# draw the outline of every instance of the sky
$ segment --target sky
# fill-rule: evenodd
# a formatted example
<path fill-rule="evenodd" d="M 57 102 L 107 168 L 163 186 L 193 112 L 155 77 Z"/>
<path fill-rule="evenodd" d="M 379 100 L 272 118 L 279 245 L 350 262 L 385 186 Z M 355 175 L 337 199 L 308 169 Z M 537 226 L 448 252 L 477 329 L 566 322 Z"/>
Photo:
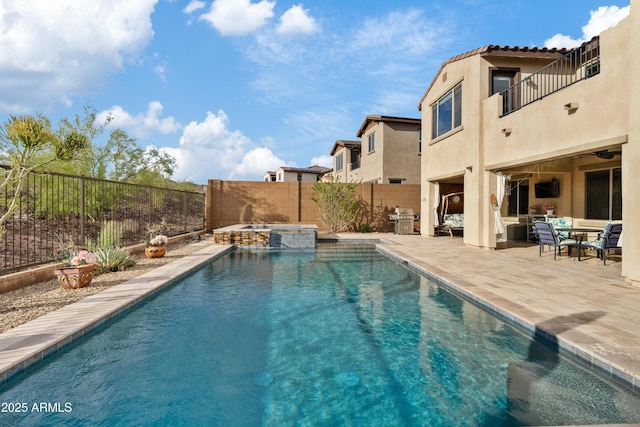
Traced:
<path fill-rule="evenodd" d="M 307 167 L 313 165 L 331 166 L 330 150 L 337 139 L 356 140 L 356 133 L 368 114 L 420 118 L 418 103 L 444 60 L 486 45 L 572 48 L 614 25 L 629 14 L 629 0 L 425 0 L 309 1 L 302 3 L 286 0 L 0 0 L 0 123 L 5 123 L 12 115 L 41 113 L 50 118 L 55 127 L 59 119 L 82 115 L 84 105 L 95 107 L 100 121 L 111 115 L 110 125 L 125 130 L 142 147 L 156 146 L 176 158 L 178 167 L 172 179 L 203 184 L 209 179 L 238 180 L 261 180 L 265 172 L 284 166 Z"/>

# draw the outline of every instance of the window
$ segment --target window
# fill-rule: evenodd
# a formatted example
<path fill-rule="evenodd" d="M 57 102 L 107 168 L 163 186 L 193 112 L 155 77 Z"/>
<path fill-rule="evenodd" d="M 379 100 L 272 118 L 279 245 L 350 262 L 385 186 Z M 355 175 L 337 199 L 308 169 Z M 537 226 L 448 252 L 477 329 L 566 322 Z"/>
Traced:
<path fill-rule="evenodd" d="M 373 133 L 368 136 L 368 152 L 371 152 L 375 150 L 375 133 Z"/>
<path fill-rule="evenodd" d="M 401 184 L 404 179 L 402 178 L 389 178 L 389 183 L 392 184 Z"/>
<path fill-rule="evenodd" d="M 528 214 L 529 192 L 529 180 L 516 180 L 518 181 L 508 182 L 509 186 L 507 190 L 508 198 L 508 215 L 513 216 L 524 215 Z"/>
<path fill-rule="evenodd" d="M 489 97 L 494 94 L 502 92 L 506 90 L 515 84 L 516 76 L 520 70 L 516 69 L 493 69 L 491 72 L 491 84 Z"/>
<path fill-rule="evenodd" d="M 342 170 L 343 168 L 343 156 L 341 152 L 340 154 L 336 156 L 336 171 Z"/>
<path fill-rule="evenodd" d="M 622 220 L 622 199 L 621 176 L 621 168 L 612 168 L 614 169 L 601 170 L 585 173 L 585 219 L 614 220 Z"/>
<path fill-rule="evenodd" d="M 460 83 L 437 101 L 432 107 L 432 139 L 437 138 L 462 125 L 462 84 Z"/>
<path fill-rule="evenodd" d="M 505 91 L 515 84 L 517 75 L 520 71 L 517 69 L 493 69 L 491 72 L 490 96 L 496 93 L 501 93 Z M 518 109 L 519 93 L 518 88 L 514 88 L 510 92 L 503 94 L 503 114 Z"/>

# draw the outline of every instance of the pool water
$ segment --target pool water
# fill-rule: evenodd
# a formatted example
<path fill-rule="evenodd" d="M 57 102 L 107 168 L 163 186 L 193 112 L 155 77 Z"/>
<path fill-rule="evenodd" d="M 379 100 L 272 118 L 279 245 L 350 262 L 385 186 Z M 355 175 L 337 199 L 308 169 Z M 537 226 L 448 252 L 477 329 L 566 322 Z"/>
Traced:
<path fill-rule="evenodd" d="M 315 250 L 281 251 L 237 251 L 213 262 L 136 308 L 0 387 L 0 401 L 6 411 L 0 413 L 0 425 L 62 425 L 283 426 L 287 425 L 467 426 L 559 425 L 640 422 L 640 398 L 559 356 L 552 346 L 530 339 L 493 316 L 369 248 L 342 249 L 333 245 Z M 8 403 L 25 404 L 23 412 L 9 411 Z"/>

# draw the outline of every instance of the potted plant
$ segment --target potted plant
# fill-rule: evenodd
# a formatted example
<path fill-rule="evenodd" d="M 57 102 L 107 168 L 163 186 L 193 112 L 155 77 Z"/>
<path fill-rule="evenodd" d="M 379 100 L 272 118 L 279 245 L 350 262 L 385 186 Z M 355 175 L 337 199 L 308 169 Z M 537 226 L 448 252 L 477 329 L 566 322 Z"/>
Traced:
<path fill-rule="evenodd" d="M 75 289 L 88 286 L 91 282 L 93 277 L 93 273 L 95 269 L 96 257 L 92 252 L 85 250 L 81 250 L 77 252 L 68 252 L 64 262 L 64 267 L 55 269 L 54 271 L 62 288 L 69 289 Z"/>
<path fill-rule="evenodd" d="M 546 211 L 547 215 L 553 215 L 555 207 L 553 204 L 548 204 L 544 206 L 544 208 Z"/>
<path fill-rule="evenodd" d="M 533 215 L 538 214 L 538 213 L 540 209 L 540 205 L 532 205 L 530 206 L 529 207 L 529 211 L 530 215 Z"/>
<path fill-rule="evenodd" d="M 159 234 L 154 237 L 150 239 L 146 248 L 145 249 L 145 253 L 148 258 L 156 258 L 163 257 L 166 253 L 166 245 L 168 241 L 168 237 L 165 235 Z"/>

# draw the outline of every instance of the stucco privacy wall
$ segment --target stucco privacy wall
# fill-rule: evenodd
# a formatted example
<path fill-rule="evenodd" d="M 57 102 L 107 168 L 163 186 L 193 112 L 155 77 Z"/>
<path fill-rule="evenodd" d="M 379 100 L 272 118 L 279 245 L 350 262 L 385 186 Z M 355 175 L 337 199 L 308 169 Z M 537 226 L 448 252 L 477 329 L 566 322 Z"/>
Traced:
<path fill-rule="evenodd" d="M 207 187 L 205 227 L 209 231 L 219 227 L 242 223 L 295 223 L 316 224 L 321 232 L 324 226 L 319 222 L 316 211 L 316 203 L 311 199 L 314 183 L 296 182 L 227 181 L 217 180 L 209 180 Z M 394 212 L 396 206 L 412 208 L 416 214 L 420 212 L 420 186 L 407 184 L 382 184 L 360 183 L 358 187 L 358 193 L 364 202 L 364 208 L 360 224 L 368 224 L 371 231 L 389 232 L 393 230 L 393 223 L 389 221 L 388 215 Z"/>

